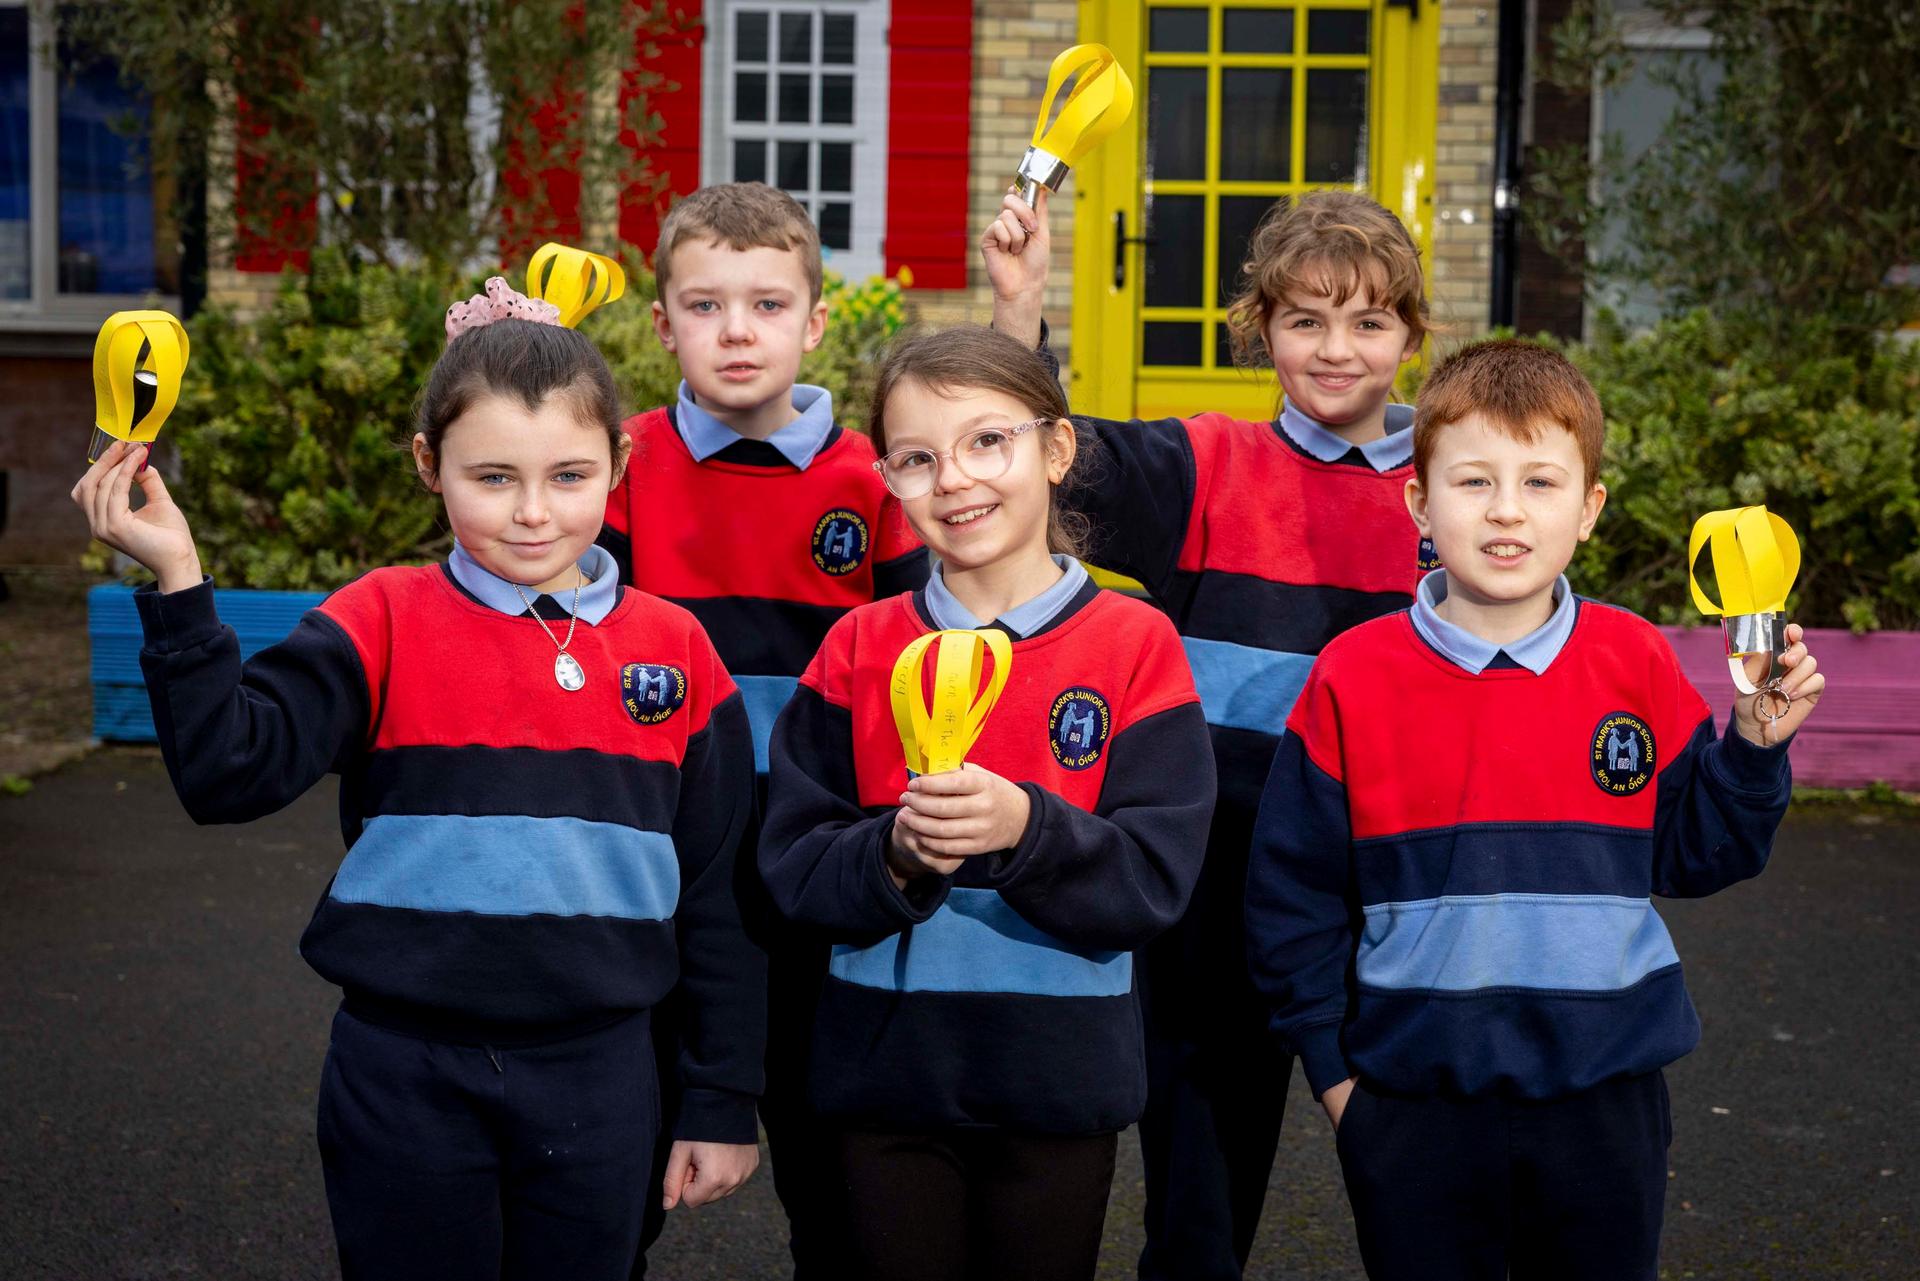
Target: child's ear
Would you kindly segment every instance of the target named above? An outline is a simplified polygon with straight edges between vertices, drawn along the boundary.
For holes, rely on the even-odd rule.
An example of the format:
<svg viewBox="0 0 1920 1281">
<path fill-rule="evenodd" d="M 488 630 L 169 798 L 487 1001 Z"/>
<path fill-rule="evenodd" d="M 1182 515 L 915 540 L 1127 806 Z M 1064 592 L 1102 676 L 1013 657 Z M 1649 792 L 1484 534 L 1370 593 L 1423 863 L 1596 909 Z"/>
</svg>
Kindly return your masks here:
<svg viewBox="0 0 1920 1281">
<path fill-rule="evenodd" d="M 416 433 L 411 442 L 411 449 L 418 474 L 424 486 L 431 492 L 440 493 L 441 489 L 436 460 L 424 433 Z"/>
<path fill-rule="evenodd" d="M 1596 482 L 1590 487 L 1583 504 L 1582 520 L 1579 531 L 1579 541 L 1587 541 L 1607 500 L 1608 492 L 1604 484 Z"/>
<path fill-rule="evenodd" d="M 823 299 L 816 302 L 809 314 L 806 331 L 803 342 L 803 353 L 810 353 L 816 349 L 823 339 L 828 316 L 828 305 Z"/>
<path fill-rule="evenodd" d="M 664 349 L 671 353 L 675 352 L 676 348 L 670 317 L 662 303 L 656 299 L 651 305 L 651 314 L 656 334 Z"/>
<path fill-rule="evenodd" d="M 1051 424 L 1045 443 L 1048 463 L 1047 471 L 1049 483 L 1056 485 L 1061 483 L 1070 471 L 1077 452 L 1077 434 L 1070 420 L 1066 418 L 1059 418 Z"/>
<path fill-rule="evenodd" d="M 1420 479 L 1416 476 L 1407 481 L 1403 494 L 1406 506 L 1422 539 L 1431 537 L 1427 508 L 1427 494 Z"/>
<path fill-rule="evenodd" d="M 633 438 L 622 430 L 614 455 L 610 488 L 619 485 L 623 479 L 627 468 L 630 462 L 633 449 Z"/>
</svg>

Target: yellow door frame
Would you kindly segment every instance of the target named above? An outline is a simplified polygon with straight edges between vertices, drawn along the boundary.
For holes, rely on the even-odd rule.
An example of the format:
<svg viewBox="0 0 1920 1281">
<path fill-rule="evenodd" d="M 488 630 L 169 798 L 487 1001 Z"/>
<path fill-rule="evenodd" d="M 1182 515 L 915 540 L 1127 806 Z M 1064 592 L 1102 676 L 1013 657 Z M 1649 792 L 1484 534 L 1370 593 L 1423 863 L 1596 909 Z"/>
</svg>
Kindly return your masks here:
<svg viewBox="0 0 1920 1281">
<path fill-rule="evenodd" d="M 1140 89 L 1140 104 L 1126 126 L 1077 168 L 1073 176 L 1075 255 L 1069 389 L 1075 409 L 1108 418 L 1155 417 L 1213 410 L 1253 419 L 1269 418 L 1276 410 L 1278 388 L 1267 370 L 1140 368 L 1142 250 L 1138 244 L 1118 245 L 1118 212 L 1129 238 L 1143 235 L 1145 193 L 1142 180 L 1146 117 L 1146 16 L 1149 0 L 1079 0 L 1080 39 L 1108 45 Z M 1439 0 L 1227 0 L 1232 7 L 1293 8 L 1297 40 L 1304 40 L 1308 9 L 1370 9 L 1372 36 L 1368 55 L 1288 55 L 1302 67 L 1365 67 L 1369 73 L 1366 190 L 1399 216 L 1431 263 L 1434 155 L 1437 147 Z M 1169 184 L 1183 194 L 1225 195 L 1305 192 L 1317 184 L 1238 184 L 1219 181 L 1217 154 L 1210 146 L 1206 180 Z M 1291 149 L 1300 158 L 1306 125 L 1305 75 L 1294 75 Z M 1212 48 L 1219 49 L 1222 0 L 1150 0 L 1154 6 L 1211 9 Z M 1218 299 L 1201 308 L 1155 309 L 1155 318 L 1217 322 L 1223 315 Z M 1155 65 L 1232 66 L 1235 54 L 1155 55 Z M 1220 76 L 1209 77 L 1208 138 L 1219 138 Z M 1204 264 L 1216 261 L 1218 218 L 1208 215 Z M 1116 285 L 1116 248 L 1124 255 L 1124 283 Z M 1212 362 L 1212 343 L 1203 335 L 1204 360 Z"/>
</svg>

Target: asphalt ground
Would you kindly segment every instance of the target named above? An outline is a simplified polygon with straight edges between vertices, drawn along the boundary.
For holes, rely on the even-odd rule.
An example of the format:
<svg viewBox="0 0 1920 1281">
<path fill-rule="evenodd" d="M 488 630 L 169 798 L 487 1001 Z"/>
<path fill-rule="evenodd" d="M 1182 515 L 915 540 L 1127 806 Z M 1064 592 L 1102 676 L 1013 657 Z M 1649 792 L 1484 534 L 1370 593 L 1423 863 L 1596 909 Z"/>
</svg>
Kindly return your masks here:
<svg viewBox="0 0 1920 1281">
<path fill-rule="evenodd" d="M 296 957 L 295 942 L 342 852 L 330 783 L 274 818 L 238 828 L 195 829 L 181 812 L 153 751 L 97 751 L 0 804 L 0 1279 L 325 1278 L 336 1275 L 313 1133 L 314 1100 L 335 994 Z M 1920 1278 L 1919 1070 L 1920 819 L 1821 806 L 1790 816 L 1766 875 L 1708 900 L 1663 904 L 1706 1029 L 1701 1049 L 1668 1071 L 1675 1117 L 1662 1275 L 1676 1278 Z M 1250 1277 L 1344 1280 L 1361 1276 L 1327 1125 L 1298 1080 Z M 765 1169 L 729 1202 L 675 1215 L 653 1259 L 655 1277 L 749 1280 L 783 1277 L 783 1224 Z M 1110 1209 L 1101 1277 L 1131 1276 L 1142 1196 L 1136 1145 L 1127 1136 Z"/>
</svg>

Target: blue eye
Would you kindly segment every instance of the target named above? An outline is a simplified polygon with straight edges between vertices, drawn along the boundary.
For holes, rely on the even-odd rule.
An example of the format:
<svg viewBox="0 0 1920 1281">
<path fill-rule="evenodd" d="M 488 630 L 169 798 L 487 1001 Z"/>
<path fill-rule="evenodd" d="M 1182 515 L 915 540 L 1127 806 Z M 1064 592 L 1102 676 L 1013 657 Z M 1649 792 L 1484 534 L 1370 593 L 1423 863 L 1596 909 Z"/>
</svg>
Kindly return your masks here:
<svg viewBox="0 0 1920 1281">
<path fill-rule="evenodd" d="M 783 308 L 784 304 L 776 300 L 770 299 L 762 299 L 759 305 L 763 308 L 769 311 L 777 311 Z"/>
<path fill-rule="evenodd" d="M 493 482 L 500 482 L 504 484 L 511 483 L 512 478 L 503 474 L 493 473 L 479 477 L 479 481 L 483 486 L 500 487 Z"/>
<path fill-rule="evenodd" d="M 717 310 L 717 304 L 710 300 L 700 300 L 690 305 L 690 310 L 703 314 L 712 310 Z"/>
<path fill-rule="evenodd" d="M 563 473 L 557 474 L 554 480 L 567 484 L 572 484 L 585 479 L 584 475 L 578 472 L 571 471 Z"/>
</svg>

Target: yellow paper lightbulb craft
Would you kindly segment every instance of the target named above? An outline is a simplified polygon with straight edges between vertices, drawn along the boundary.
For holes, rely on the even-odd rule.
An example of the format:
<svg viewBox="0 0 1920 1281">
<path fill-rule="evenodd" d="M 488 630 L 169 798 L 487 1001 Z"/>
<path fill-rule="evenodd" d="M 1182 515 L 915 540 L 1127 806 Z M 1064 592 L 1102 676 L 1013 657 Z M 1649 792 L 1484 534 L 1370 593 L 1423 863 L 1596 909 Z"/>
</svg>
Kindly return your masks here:
<svg viewBox="0 0 1920 1281">
<path fill-rule="evenodd" d="M 189 351 L 189 338 L 180 320 L 163 310 L 136 310 L 113 313 L 97 334 L 92 364 L 97 418 L 86 455 L 92 463 L 116 440 L 138 443 L 152 443 L 177 403 Z"/>
<path fill-rule="evenodd" d="M 573 329 L 601 305 L 623 296 L 626 282 L 624 270 L 618 262 L 606 256 L 549 241 L 536 250 L 529 262 L 526 275 L 526 295 L 557 306 L 560 325 Z"/>
<path fill-rule="evenodd" d="M 1037 126 L 1016 175 L 1015 188 L 1030 209 L 1035 205 L 1037 184 L 1057 193 L 1072 166 L 1127 121 L 1134 103 L 1134 86 L 1112 51 L 1100 44 L 1080 44 L 1067 49 L 1053 60 Z M 1073 88 L 1055 116 L 1054 103 L 1069 77 L 1074 79 Z"/>
<path fill-rule="evenodd" d="M 959 769 L 984 728 L 986 719 L 1007 683 L 1011 662 L 1011 644 L 1006 634 L 997 630 L 944 630 L 920 636 L 905 648 L 894 665 L 890 686 L 892 710 L 910 772 L 919 776 Z M 930 704 L 923 696 L 922 672 L 927 651 L 938 643 Z M 983 659 L 990 653 L 993 662 L 982 689 Z"/>
<path fill-rule="evenodd" d="M 1802 560 L 1799 541 L 1786 521 L 1759 505 L 1707 513 L 1693 525 L 1688 552 L 1689 581 L 1694 602 L 1704 614 L 1721 617 L 1730 672 L 1737 688 L 1745 694 L 1764 695 L 1755 707 L 1770 720 L 1784 713 L 1784 700 L 1776 688 L 1786 671 L 1779 660 L 1787 647 L 1785 605 Z M 1717 603 L 1703 590 L 1694 570 L 1703 548 L 1709 549 L 1720 599 Z M 1751 668 L 1747 660 L 1765 658 L 1764 670 L 1757 680 L 1752 673 L 1761 669 L 1757 662 Z"/>
</svg>

